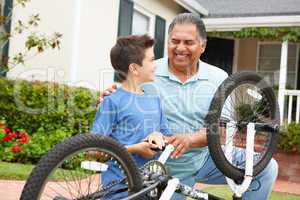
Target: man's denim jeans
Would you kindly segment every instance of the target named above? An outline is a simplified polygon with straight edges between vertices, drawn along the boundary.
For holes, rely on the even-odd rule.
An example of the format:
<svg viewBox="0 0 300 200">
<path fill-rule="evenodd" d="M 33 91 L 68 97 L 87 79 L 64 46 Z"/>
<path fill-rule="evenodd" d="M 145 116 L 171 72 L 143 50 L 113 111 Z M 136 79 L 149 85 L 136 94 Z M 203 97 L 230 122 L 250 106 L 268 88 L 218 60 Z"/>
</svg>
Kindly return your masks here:
<svg viewBox="0 0 300 200">
<path fill-rule="evenodd" d="M 278 173 L 278 166 L 277 162 L 273 159 L 271 160 L 265 169 L 259 174 L 254 178 L 249 188 L 250 191 L 244 193 L 243 198 L 245 200 L 267 200 L 272 190 L 273 185 L 277 177 Z M 210 155 L 207 160 L 201 169 L 193 176 L 187 177 L 180 181 L 186 185 L 193 186 L 197 182 L 208 184 L 227 184 L 225 177 L 216 167 Z M 239 150 L 235 153 L 233 157 L 233 162 L 240 160 L 245 155 L 244 151 Z M 182 200 L 186 198 L 179 194 L 174 194 L 171 200 Z"/>
</svg>

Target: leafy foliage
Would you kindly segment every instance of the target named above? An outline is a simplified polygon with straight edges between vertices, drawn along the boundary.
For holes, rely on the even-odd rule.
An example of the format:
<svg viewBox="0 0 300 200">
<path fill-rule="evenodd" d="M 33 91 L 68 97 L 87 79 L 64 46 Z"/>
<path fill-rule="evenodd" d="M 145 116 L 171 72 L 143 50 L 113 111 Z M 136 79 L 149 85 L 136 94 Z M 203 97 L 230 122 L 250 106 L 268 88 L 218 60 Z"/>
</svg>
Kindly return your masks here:
<svg viewBox="0 0 300 200">
<path fill-rule="evenodd" d="M 19 34 L 26 34 L 27 38 L 24 45 L 24 51 L 17 53 L 10 58 L 6 57 L 5 55 L 1 55 L 0 68 L 0 76 L 6 74 L 9 70 L 13 68 L 19 64 L 23 64 L 24 65 L 27 60 L 33 56 L 37 54 L 41 53 L 47 49 L 60 49 L 62 34 L 56 32 L 50 35 L 46 35 L 37 31 L 33 31 L 39 24 L 41 20 L 39 14 L 34 14 L 29 16 L 27 20 L 23 19 L 17 20 L 14 30 L 10 31 L 10 22 L 12 14 L 13 8 L 20 6 L 25 7 L 31 0 L 16 0 L 15 3 L 8 14 L 5 16 L 0 16 L 0 25 L 5 27 L 0 32 L 0 44 L 2 48 L 7 44 L 9 40 Z"/>
<path fill-rule="evenodd" d="M 29 133 L 31 140 L 22 146 L 22 152 L 14 156 L 14 159 L 19 162 L 25 162 L 34 163 L 54 145 L 64 138 L 69 137 L 78 133 L 87 133 L 93 121 L 96 110 L 96 103 L 98 94 L 85 88 L 75 88 L 55 83 L 43 82 L 38 81 L 32 82 L 17 80 L 9 80 L 4 78 L 0 78 L 0 119 L 5 118 L 8 126 L 15 130 L 23 130 Z"/>
<path fill-rule="evenodd" d="M 300 153 L 300 124 L 298 124 L 294 122 L 292 122 L 284 127 L 283 131 L 281 133 L 279 143 L 279 148 L 287 152 L 296 151 L 299 153 Z"/>
<path fill-rule="evenodd" d="M 210 32 L 209 34 L 210 36 L 219 37 L 225 37 L 244 38 L 257 38 L 263 40 L 276 40 L 283 41 L 287 40 L 293 42 L 299 42 L 300 40 L 300 27 L 251 27 L 249 28 L 244 28 L 239 31 L 218 32 Z"/>
</svg>

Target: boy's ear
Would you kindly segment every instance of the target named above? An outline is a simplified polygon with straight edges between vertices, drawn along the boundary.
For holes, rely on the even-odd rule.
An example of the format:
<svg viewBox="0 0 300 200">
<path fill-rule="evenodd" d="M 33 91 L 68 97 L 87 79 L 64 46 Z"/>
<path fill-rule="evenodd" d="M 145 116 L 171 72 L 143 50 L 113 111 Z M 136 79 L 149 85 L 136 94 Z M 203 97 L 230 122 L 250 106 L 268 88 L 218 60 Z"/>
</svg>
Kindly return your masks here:
<svg viewBox="0 0 300 200">
<path fill-rule="evenodd" d="M 131 63 L 129 66 L 128 71 L 135 75 L 138 75 L 138 69 L 140 66 L 139 65 L 135 63 Z"/>
</svg>

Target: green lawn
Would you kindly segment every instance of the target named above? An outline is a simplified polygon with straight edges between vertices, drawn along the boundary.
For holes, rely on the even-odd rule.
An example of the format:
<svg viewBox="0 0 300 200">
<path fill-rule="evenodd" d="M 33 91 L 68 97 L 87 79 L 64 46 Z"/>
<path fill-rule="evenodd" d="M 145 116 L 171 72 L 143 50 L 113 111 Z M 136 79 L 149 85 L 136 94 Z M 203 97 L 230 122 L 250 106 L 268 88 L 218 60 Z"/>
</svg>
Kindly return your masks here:
<svg viewBox="0 0 300 200">
<path fill-rule="evenodd" d="M 26 180 L 34 167 L 34 165 L 13 163 L 1 162 L 0 163 L 0 179 L 5 180 Z M 50 180 L 59 180 L 64 179 L 68 177 L 68 175 L 82 177 L 88 174 L 81 171 L 74 171 L 59 169 L 54 174 L 54 176 L 52 176 L 51 175 Z"/>
<path fill-rule="evenodd" d="M 0 179 L 13 180 L 26 180 L 34 166 L 32 165 L 28 165 L 13 163 L 0 162 Z M 203 190 L 205 191 L 220 197 L 230 200 L 232 199 L 232 194 L 229 188 L 225 186 L 219 186 L 217 187 L 213 186 L 205 189 Z M 283 200 L 281 199 L 288 200 L 300 200 L 300 196 L 291 195 L 283 193 L 273 192 L 272 193 L 270 200 Z"/>
<path fill-rule="evenodd" d="M 23 180 L 27 179 L 30 173 L 34 166 L 32 165 L 27 165 L 15 163 L 0 162 L 0 179 L 11 180 Z"/>
<path fill-rule="evenodd" d="M 205 189 L 203 190 L 207 192 L 223 198 L 227 200 L 231 200 L 232 198 L 232 193 L 230 189 L 228 187 L 224 186 L 213 186 Z M 291 195 L 283 193 L 274 192 L 273 191 L 269 200 L 300 200 L 300 196 Z"/>
</svg>

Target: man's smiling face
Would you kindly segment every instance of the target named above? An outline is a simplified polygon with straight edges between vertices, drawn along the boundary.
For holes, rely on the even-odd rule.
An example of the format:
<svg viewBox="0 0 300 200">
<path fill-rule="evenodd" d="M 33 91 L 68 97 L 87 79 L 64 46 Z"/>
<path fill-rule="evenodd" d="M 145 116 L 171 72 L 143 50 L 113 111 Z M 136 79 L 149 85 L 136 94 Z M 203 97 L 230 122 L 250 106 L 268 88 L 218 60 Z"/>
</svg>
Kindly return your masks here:
<svg viewBox="0 0 300 200">
<path fill-rule="evenodd" d="M 190 67 L 192 67 L 196 65 L 201 55 L 205 49 L 205 42 L 202 41 L 197 31 L 196 25 L 189 23 L 185 23 L 181 24 L 176 24 L 173 29 L 170 33 L 168 41 L 168 54 L 170 65 L 178 70 L 182 71 L 186 71 Z"/>
</svg>

